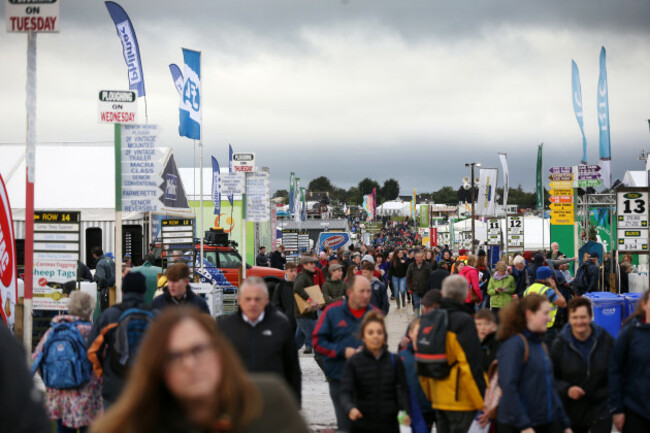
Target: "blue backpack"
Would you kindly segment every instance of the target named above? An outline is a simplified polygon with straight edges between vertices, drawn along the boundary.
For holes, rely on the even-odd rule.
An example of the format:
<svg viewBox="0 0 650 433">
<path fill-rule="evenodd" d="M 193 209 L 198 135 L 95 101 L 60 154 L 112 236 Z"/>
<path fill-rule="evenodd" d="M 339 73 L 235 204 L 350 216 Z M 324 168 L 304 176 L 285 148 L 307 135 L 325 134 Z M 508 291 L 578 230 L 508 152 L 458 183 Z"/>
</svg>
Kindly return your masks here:
<svg viewBox="0 0 650 433">
<path fill-rule="evenodd" d="M 79 387 L 90 380 L 92 369 L 91 364 L 87 357 L 85 340 L 76 327 L 78 323 L 90 323 L 77 321 L 72 323 L 62 322 L 54 325 L 41 351 L 32 366 L 32 375 L 41 367 L 42 380 L 47 387 L 55 389 L 73 389 Z"/>
<path fill-rule="evenodd" d="M 117 322 L 117 327 L 111 331 L 113 335 L 108 350 L 108 354 L 110 361 L 112 370 L 119 376 L 124 377 L 128 371 L 134 359 L 141 341 L 146 331 L 154 320 L 155 316 L 152 311 L 139 308 L 129 308 L 124 310 Z"/>
</svg>

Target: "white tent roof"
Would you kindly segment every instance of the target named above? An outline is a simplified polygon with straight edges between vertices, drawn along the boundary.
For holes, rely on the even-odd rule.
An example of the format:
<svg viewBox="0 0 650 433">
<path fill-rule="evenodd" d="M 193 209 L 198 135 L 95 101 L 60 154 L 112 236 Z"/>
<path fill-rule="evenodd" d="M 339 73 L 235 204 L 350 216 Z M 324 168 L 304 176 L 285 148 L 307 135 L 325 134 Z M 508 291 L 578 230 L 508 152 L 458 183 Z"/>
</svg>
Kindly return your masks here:
<svg viewBox="0 0 650 433">
<path fill-rule="evenodd" d="M 401 201 L 388 201 L 377 207 L 377 215 L 382 216 L 410 216 L 410 203 Z"/>
<path fill-rule="evenodd" d="M 646 171 L 631 171 L 627 170 L 625 174 L 623 181 L 623 185 L 630 187 L 648 187 L 648 175 Z"/>
</svg>

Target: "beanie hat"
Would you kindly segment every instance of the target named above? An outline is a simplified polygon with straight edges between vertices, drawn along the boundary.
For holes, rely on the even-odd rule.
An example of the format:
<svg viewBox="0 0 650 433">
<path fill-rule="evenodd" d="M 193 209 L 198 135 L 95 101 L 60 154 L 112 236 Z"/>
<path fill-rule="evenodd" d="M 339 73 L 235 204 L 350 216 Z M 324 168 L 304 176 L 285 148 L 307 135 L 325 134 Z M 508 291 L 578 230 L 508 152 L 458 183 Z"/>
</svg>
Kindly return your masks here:
<svg viewBox="0 0 650 433">
<path fill-rule="evenodd" d="M 143 274 L 139 272 L 129 272 L 122 280 L 122 293 L 135 293 L 144 294 L 146 291 L 146 282 L 145 278 Z"/>
<path fill-rule="evenodd" d="M 535 254 L 533 257 L 533 261 L 534 263 L 539 265 L 543 264 L 545 260 L 543 255 L 539 254 Z"/>
<path fill-rule="evenodd" d="M 536 279 L 539 280 L 545 280 L 549 278 L 553 275 L 553 272 L 550 267 L 544 266 L 542 266 L 537 269 L 536 274 Z"/>
<path fill-rule="evenodd" d="M 374 263 L 374 259 L 371 255 L 367 254 L 363 256 L 362 261 L 366 261 L 372 263 Z"/>
</svg>

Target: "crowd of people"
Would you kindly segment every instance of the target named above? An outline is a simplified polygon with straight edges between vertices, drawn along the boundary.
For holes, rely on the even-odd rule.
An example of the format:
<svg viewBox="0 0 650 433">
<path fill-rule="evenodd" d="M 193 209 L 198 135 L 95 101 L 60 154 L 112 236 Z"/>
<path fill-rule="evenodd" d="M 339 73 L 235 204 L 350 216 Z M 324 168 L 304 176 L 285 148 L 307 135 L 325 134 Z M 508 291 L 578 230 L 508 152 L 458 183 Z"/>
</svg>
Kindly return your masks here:
<svg viewBox="0 0 650 433">
<path fill-rule="evenodd" d="M 650 291 L 643 294 L 636 310 L 616 339 L 594 322 L 591 302 L 581 295 L 591 290 L 599 257 L 588 257 L 573 279 L 565 267 L 575 261 L 562 255 L 554 244 L 549 252 L 524 252 L 489 265 L 485 252 L 422 247 L 412 240 L 406 227 L 391 224 L 370 244 L 303 254 L 297 262 L 288 261 L 280 248 L 267 259 L 283 266 L 284 280 L 270 286 L 257 276 L 244 279 L 238 291 L 238 313 L 211 318 L 206 302 L 190 288 L 190 269 L 185 263 L 174 263 L 154 285 L 163 285 L 162 294 L 151 295 L 152 284 L 142 272 L 128 272 L 122 279 L 123 301 L 106 309 L 92 322 L 95 299 L 77 290 L 70 295 L 67 315 L 56 316 L 33 353 L 32 373 L 39 372 L 45 385 L 45 395 L 23 389 L 11 395 L 11 388 L 31 383 L 12 336 L 0 332 L 2 391 L 13 398 L 0 415 L 0 431 L 51 432 L 47 419 L 55 421 L 58 432 L 205 432 L 308 431 L 299 409 L 304 406 L 299 352 L 314 357 L 327 382 L 339 432 L 415 432 L 464 433 L 471 431 L 543 433 L 550 432 L 611 432 L 613 424 L 622 433 L 650 432 L 650 353 L 643 348 L 650 342 Z M 411 322 L 406 329 L 389 329 L 386 320 L 393 307 L 407 313 Z M 393 353 L 388 346 L 388 332 L 404 335 Z M 30 417 L 6 415 L 17 404 L 30 410 Z"/>
</svg>

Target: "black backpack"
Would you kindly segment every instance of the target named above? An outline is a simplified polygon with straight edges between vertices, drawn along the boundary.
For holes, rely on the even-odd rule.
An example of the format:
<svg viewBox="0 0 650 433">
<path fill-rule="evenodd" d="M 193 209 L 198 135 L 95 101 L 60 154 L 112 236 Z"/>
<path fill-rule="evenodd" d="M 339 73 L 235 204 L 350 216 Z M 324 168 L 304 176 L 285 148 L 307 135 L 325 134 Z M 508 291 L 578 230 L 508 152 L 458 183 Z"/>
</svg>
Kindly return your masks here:
<svg viewBox="0 0 650 433">
<path fill-rule="evenodd" d="M 438 379 L 443 379 L 449 376 L 451 369 L 457 362 L 450 365 L 448 362 L 446 350 L 446 338 L 448 326 L 448 312 L 444 309 L 434 309 L 420 318 L 420 326 L 417 338 L 417 352 L 415 353 L 416 367 L 418 375 Z"/>
<path fill-rule="evenodd" d="M 575 279 L 575 287 L 579 294 L 584 294 L 589 286 L 590 281 L 589 280 L 589 269 L 586 263 L 579 267 Z"/>
</svg>

